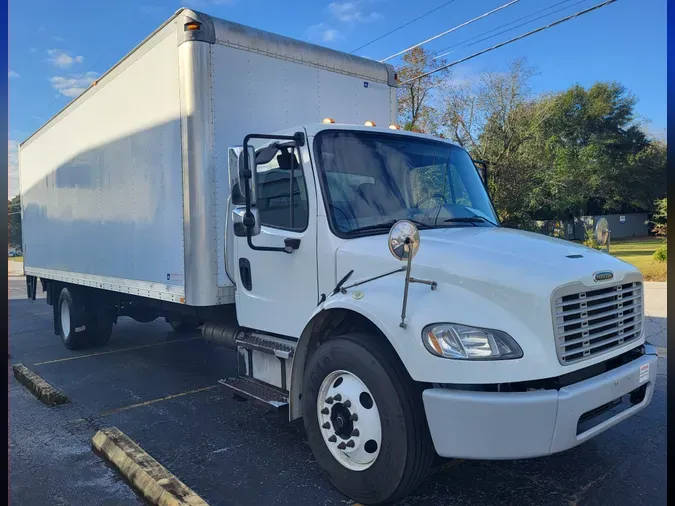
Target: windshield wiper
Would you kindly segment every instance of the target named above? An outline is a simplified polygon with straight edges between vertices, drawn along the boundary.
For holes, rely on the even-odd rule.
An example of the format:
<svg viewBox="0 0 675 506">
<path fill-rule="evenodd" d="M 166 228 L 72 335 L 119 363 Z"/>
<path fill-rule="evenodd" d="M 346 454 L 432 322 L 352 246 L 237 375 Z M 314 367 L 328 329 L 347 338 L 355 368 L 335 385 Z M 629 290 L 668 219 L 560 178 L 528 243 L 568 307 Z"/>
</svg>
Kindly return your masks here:
<svg viewBox="0 0 675 506">
<path fill-rule="evenodd" d="M 390 220 L 390 221 L 358 228 L 351 231 L 352 232 L 359 232 L 372 230 L 387 229 L 391 228 L 394 224 L 402 220 Z M 410 221 L 416 225 L 421 229 L 429 229 L 433 227 L 425 223 L 410 219 L 406 219 L 406 221 Z"/>
<path fill-rule="evenodd" d="M 477 215 L 473 215 L 468 217 L 458 217 L 446 219 L 445 218 L 444 222 L 448 222 L 471 223 L 479 223 L 484 222 L 489 223 L 493 225 L 497 225 L 486 218 Z"/>
</svg>

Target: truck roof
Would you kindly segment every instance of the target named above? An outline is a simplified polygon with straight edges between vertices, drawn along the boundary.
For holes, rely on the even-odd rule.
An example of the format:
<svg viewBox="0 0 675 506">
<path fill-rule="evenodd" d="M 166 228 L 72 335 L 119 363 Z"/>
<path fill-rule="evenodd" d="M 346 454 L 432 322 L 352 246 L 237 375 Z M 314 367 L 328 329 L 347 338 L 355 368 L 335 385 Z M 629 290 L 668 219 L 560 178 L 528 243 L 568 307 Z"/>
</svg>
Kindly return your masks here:
<svg viewBox="0 0 675 506">
<path fill-rule="evenodd" d="M 104 87 L 112 72 L 162 29 L 180 17 L 187 22 L 194 21 L 201 23 L 202 28 L 198 33 L 181 30 L 184 41 L 196 40 L 233 47 L 329 70 L 348 75 L 361 77 L 365 80 L 381 82 L 393 87 L 397 85 L 395 70 L 392 65 L 331 49 L 218 18 L 186 8 L 180 8 L 176 12 L 95 81 L 81 94 L 70 102 L 22 142 L 20 147 L 43 129 L 64 114 L 68 113 L 71 108 L 86 100 L 96 88 Z"/>
<path fill-rule="evenodd" d="M 432 135 L 414 132 L 401 129 L 392 129 L 388 127 L 381 127 L 377 126 L 373 127 L 369 126 L 355 124 L 341 123 L 313 123 L 302 125 L 307 131 L 308 136 L 315 136 L 318 132 L 326 130 L 347 130 L 354 131 L 375 132 L 398 135 L 403 135 L 425 139 L 444 142 L 463 149 L 460 145 L 447 139 Z M 284 132 L 287 132 L 293 129 L 285 129 Z"/>
</svg>

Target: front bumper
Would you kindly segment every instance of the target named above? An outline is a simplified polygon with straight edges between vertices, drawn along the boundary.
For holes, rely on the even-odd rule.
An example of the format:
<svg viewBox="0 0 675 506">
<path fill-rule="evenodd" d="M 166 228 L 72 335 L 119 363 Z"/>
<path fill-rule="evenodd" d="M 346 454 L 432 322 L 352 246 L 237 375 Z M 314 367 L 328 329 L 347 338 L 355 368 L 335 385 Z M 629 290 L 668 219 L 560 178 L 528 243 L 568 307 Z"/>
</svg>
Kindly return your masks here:
<svg viewBox="0 0 675 506">
<path fill-rule="evenodd" d="M 646 354 L 626 364 L 589 379 L 555 390 L 542 390 L 527 392 L 482 392 L 437 388 L 429 388 L 422 393 L 429 427 L 436 451 L 442 457 L 495 460 L 500 459 L 516 459 L 548 455 L 569 449 L 591 438 L 643 409 L 650 403 L 655 383 L 658 357 L 654 348 L 647 345 L 654 354 Z M 641 401 L 593 426 L 593 411 L 645 386 L 646 390 Z M 579 432 L 579 420 L 585 414 L 585 426 L 590 423 L 591 427 Z"/>
</svg>

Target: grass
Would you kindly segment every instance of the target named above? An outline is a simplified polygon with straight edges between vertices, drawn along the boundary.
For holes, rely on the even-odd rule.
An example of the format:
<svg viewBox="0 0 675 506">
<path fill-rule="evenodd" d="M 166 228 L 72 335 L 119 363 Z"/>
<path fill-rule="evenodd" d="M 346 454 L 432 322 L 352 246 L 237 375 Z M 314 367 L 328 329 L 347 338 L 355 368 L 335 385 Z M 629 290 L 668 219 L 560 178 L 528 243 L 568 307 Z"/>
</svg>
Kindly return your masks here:
<svg viewBox="0 0 675 506">
<path fill-rule="evenodd" d="M 14 257 L 9 257 L 8 259 L 12 261 L 23 261 L 23 256 L 18 256 Z"/>
<path fill-rule="evenodd" d="M 655 250 L 666 242 L 666 238 L 648 237 L 612 241 L 610 245 L 610 253 L 620 259 L 632 264 L 640 270 L 645 280 L 650 281 L 666 281 L 667 273 L 667 262 L 659 262 L 652 257 Z"/>
</svg>

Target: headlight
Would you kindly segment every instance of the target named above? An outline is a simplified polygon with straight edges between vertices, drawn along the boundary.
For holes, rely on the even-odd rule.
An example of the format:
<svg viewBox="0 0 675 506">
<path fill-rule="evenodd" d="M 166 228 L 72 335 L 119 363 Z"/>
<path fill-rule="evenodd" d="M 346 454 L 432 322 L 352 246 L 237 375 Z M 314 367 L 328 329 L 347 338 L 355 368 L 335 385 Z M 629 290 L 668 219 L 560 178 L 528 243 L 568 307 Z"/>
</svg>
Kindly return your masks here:
<svg viewBox="0 0 675 506">
<path fill-rule="evenodd" d="M 523 357 L 523 352 L 516 342 L 507 334 L 502 331 L 465 326 L 457 324 L 447 323 L 443 324 L 433 324 L 425 327 L 422 333 L 422 339 L 425 346 L 430 353 L 442 357 L 456 359 L 491 360 L 515 359 Z"/>
</svg>

